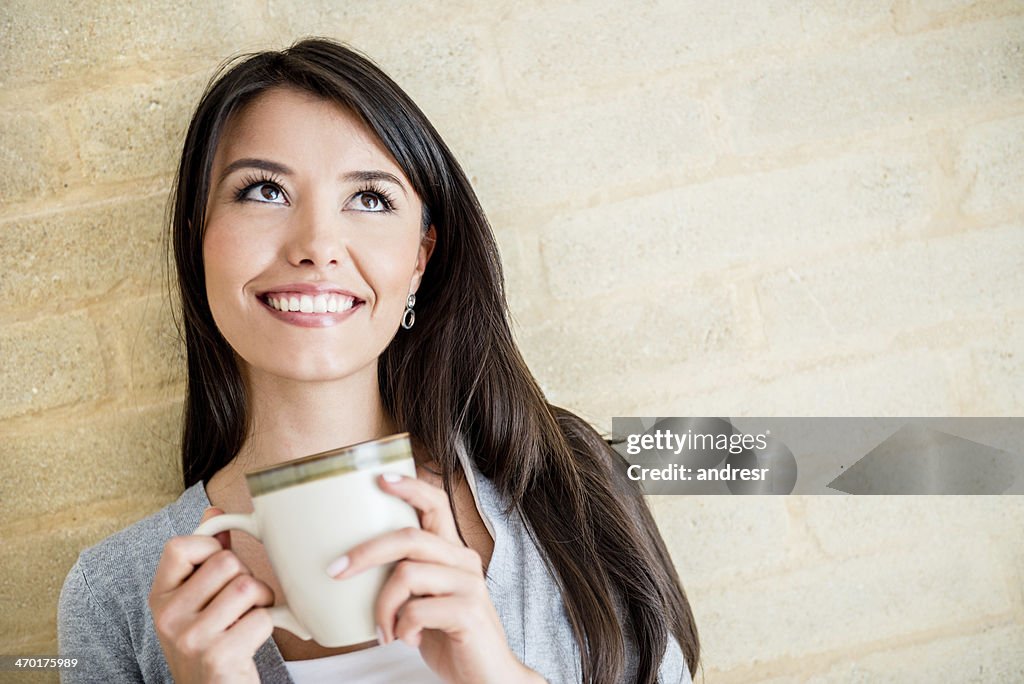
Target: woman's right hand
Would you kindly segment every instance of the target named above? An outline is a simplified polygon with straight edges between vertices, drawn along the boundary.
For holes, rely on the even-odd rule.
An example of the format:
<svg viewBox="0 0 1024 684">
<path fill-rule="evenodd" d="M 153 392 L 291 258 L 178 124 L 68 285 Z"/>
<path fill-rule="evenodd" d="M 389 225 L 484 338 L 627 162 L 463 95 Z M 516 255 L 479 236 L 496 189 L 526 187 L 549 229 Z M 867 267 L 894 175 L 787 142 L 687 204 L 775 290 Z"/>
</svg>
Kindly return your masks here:
<svg viewBox="0 0 1024 684">
<path fill-rule="evenodd" d="M 257 579 L 230 549 L 229 535 L 225 532 L 215 537 L 192 535 L 175 537 L 167 542 L 158 565 L 148 601 L 160 643 L 175 682 L 260 682 L 253 657 L 258 648 L 272 635 L 273 627 L 268 611 L 262 606 L 273 606 L 274 594 L 267 584 Z M 202 521 L 224 513 L 219 508 L 207 508 Z"/>
</svg>

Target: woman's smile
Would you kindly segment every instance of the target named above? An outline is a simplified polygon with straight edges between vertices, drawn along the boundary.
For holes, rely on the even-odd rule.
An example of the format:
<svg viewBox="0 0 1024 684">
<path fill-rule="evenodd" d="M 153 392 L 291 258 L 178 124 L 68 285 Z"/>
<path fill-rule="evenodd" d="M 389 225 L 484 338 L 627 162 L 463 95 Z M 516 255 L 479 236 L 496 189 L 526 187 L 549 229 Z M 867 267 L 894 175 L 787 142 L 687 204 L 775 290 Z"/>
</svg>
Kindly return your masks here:
<svg viewBox="0 0 1024 684">
<path fill-rule="evenodd" d="M 259 300 L 272 315 L 284 322 L 302 327 L 330 327 L 341 323 L 360 310 L 365 302 L 343 295 L 335 294 L 310 296 L 306 294 L 290 293 L 276 294 L 261 296 Z"/>
<path fill-rule="evenodd" d="M 289 283 L 260 293 L 256 297 L 270 313 L 283 322 L 302 327 L 328 327 L 336 325 L 347 319 L 361 309 L 366 301 L 350 291 L 329 283 Z"/>
</svg>

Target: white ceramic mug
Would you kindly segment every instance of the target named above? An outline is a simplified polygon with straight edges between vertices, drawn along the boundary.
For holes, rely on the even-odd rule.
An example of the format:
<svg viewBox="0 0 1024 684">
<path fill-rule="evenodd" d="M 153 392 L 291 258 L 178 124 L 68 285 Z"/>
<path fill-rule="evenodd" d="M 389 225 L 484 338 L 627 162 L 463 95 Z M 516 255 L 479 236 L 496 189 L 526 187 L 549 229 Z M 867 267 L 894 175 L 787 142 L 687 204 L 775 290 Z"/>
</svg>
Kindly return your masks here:
<svg viewBox="0 0 1024 684">
<path fill-rule="evenodd" d="M 415 467 L 408 432 L 381 439 L 360 443 L 247 473 L 246 478 L 253 503 L 253 514 L 221 514 L 202 523 L 193 534 L 212 536 L 227 530 L 243 530 L 262 542 L 287 600 L 269 609 L 274 625 L 326 647 L 339 647 L 377 639 L 373 605 L 394 564 L 373 567 L 349 579 L 335 580 L 325 573 L 329 563 L 361 542 L 396 529 L 419 526 L 417 512 L 409 504 L 381 490 L 375 478 L 386 471 L 415 477 Z"/>
</svg>

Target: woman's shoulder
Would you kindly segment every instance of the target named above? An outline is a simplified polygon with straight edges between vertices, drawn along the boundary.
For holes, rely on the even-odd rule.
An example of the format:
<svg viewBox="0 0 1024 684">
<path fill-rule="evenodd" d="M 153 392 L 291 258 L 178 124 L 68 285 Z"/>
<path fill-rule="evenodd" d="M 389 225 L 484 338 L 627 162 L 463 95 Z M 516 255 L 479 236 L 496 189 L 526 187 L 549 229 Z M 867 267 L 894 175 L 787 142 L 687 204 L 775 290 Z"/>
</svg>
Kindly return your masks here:
<svg viewBox="0 0 1024 684">
<path fill-rule="evenodd" d="M 140 520 L 114 533 L 80 552 L 78 559 L 69 576 L 79 572 L 92 588 L 117 587 L 119 593 L 127 587 L 139 582 L 150 582 L 166 542 L 172 537 L 190 533 L 198 525 L 205 507 L 209 505 L 202 483 L 197 483 L 183 492 L 178 499 Z"/>
<path fill-rule="evenodd" d="M 496 544 L 487 575 L 488 589 L 505 631 L 509 646 L 519 658 L 550 681 L 578 681 L 582 675 L 579 665 L 579 653 L 560 586 L 531 525 L 520 506 L 510 506 L 510 500 L 500 492 L 494 481 L 481 473 L 475 463 L 467 459 L 464 464 L 473 477 L 471 486 Z M 681 648 L 670 633 L 659 668 L 658 684 L 690 684 L 691 680 Z M 635 645 L 629 643 L 624 681 L 634 681 L 638 660 Z"/>
<path fill-rule="evenodd" d="M 57 627 L 60 653 L 79 656 L 90 665 L 88 680 L 129 681 L 170 681 L 170 675 L 154 631 L 148 600 L 153 578 L 165 544 L 171 537 L 192 533 L 208 503 L 202 484 L 198 483 L 179 496 L 177 500 L 82 551 L 65 579 L 58 602 Z M 68 681 L 79 681 L 72 675 Z"/>
</svg>

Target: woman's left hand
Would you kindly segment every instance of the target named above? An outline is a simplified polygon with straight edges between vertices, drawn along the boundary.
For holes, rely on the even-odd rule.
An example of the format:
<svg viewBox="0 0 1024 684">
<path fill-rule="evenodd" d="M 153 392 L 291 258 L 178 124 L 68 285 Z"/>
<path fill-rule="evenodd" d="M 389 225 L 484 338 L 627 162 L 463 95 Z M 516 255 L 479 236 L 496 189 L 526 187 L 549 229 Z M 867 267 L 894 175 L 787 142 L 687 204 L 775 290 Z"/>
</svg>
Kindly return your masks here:
<svg viewBox="0 0 1024 684">
<path fill-rule="evenodd" d="M 346 565 L 343 570 L 332 575 L 341 581 L 373 566 L 395 562 L 395 567 L 382 589 L 376 604 L 376 618 L 385 644 L 397 638 L 419 649 L 426 664 L 446 682 L 453 684 L 524 682 L 543 682 L 540 676 L 520 663 L 508 647 L 502 626 L 489 597 L 480 555 L 463 544 L 459 537 L 446 492 L 416 478 L 401 477 L 393 482 L 381 476 L 379 480 L 382 490 L 405 501 L 418 510 L 422 529 L 406 528 L 381 535 L 354 547 L 347 554 L 347 566 L 341 558 L 330 566 Z"/>
</svg>

